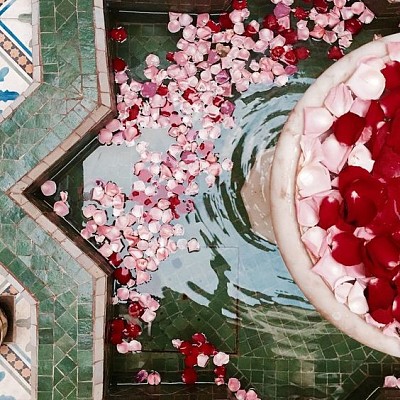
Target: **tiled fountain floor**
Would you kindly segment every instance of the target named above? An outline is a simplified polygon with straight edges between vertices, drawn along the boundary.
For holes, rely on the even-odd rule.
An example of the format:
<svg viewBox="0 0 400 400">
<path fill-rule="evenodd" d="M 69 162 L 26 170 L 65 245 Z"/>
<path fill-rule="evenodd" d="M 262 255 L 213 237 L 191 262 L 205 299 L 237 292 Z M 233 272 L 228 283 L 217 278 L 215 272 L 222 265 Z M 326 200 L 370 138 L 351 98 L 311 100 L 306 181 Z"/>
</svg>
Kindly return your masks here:
<svg viewBox="0 0 400 400">
<path fill-rule="evenodd" d="M 31 21 L 32 9 L 32 4 L 31 0 L 0 0 L 0 113 L 8 106 L 22 93 L 28 88 L 32 81 L 33 70 L 32 59 L 32 25 Z"/>
</svg>

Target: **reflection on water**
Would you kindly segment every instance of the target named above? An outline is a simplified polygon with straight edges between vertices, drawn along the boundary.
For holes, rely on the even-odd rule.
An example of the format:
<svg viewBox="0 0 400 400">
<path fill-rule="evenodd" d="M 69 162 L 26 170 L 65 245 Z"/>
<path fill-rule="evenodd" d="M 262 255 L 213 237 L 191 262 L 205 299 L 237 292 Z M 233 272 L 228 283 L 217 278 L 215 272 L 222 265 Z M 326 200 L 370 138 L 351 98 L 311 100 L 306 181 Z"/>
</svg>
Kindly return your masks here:
<svg viewBox="0 0 400 400">
<path fill-rule="evenodd" d="M 290 111 L 312 80 L 303 78 L 293 78 L 286 88 L 266 86 L 253 87 L 236 101 L 235 117 L 237 122 L 237 127 L 231 130 L 225 129 L 221 137 L 216 143 L 216 149 L 220 154 L 220 159 L 231 158 L 234 162 L 234 167 L 231 173 L 224 173 L 210 190 L 200 176 L 199 180 L 200 190 L 195 202 L 196 210 L 178 222 L 184 226 L 186 238 L 196 237 L 202 245 L 199 253 L 189 254 L 185 251 L 179 251 L 161 264 L 159 270 L 153 274 L 152 280 L 139 288 L 141 292 L 149 292 L 162 298 L 164 287 L 186 295 L 200 305 L 208 306 L 219 285 L 219 278 L 212 265 L 216 255 L 222 256 L 228 266 L 224 273 L 227 279 L 226 291 L 232 299 L 236 299 L 250 305 L 261 304 L 267 301 L 306 308 L 312 308 L 292 281 L 275 247 L 252 232 L 240 194 L 240 190 L 259 152 L 274 145 L 278 134 Z M 85 198 L 98 179 L 115 181 L 128 194 L 131 190 L 132 183 L 136 179 L 132 172 L 132 167 L 139 157 L 134 147 L 128 147 L 124 146 L 99 146 L 83 163 L 84 186 Z M 166 134 L 166 129 L 144 130 L 140 139 L 149 143 L 149 149 L 156 151 L 166 150 L 173 139 Z M 231 311 L 226 311 L 231 316 L 235 316 Z M 222 296 L 219 289 L 218 296 Z"/>
</svg>

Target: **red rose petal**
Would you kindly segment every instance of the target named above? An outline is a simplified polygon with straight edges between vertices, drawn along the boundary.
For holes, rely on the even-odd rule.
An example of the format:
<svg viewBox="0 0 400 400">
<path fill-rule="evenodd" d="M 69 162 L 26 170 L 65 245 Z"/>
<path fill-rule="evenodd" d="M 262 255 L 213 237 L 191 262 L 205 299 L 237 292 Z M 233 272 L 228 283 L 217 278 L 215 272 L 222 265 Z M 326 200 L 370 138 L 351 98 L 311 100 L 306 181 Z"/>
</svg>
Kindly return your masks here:
<svg viewBox="0 0 400 400">
<path fill-rule="evenodd" d="M 137 324 L 132 323 L 128 323 L 125 330 L 124 329 L 124 334 L 128 337 L 132 339 L 136 339 L 141 333 L 142 331 L 141 327 Z"/>
<path fill-rule="evenodd" d="M 290 50 L 286 52 L 285 52 L 282 58 L 283 61 L 290 65 L 295 65 L 299 62 L 298 61 L 296 54 L 294 50 Z"/>
<path fill-rule="evenodd" d="M 116 345 L 122 343 L 123 339 L 123 334 L 120 332 L 112 332 L 110 336 L 110 342 L 114 345 Z"/>
<path fill-rule="evenodd" d="M 341 172 L 339 173 L 338 178 L 338 188 L 343 197 L 347 189 L 348 185 L 360 179 L 370 179 L 370 173 L 362 167 L 356 166 L 348 166 L 343 168 Z"/>
<path fill-rule="evenodd" d="M 117 57 L 112 60 L 112 66 L 114 71 L 119 72 L 123 71 L 126 69 L 127 65 L 126 62 L 121 58 Z"/>
<path fill-rule="evenodd" d="M 362 261 L 362 247 L 364 240 L 355 237 L 352 233 L 348 232 L 342 232 L 335 235 L 332 240 L 332 257 L 338 262 L 346 266 L 350 266 L 360 264 Z"/>
<path fill-rule="evenodd" d="M 216 349 L 211 343 L 207 342 L 208 343 L 204 343 L 199 346 L 199 352 L 209 356 L 213 355 L 217 353 Z"/>
<path fill-rule="evenodd" d="M 386 140 L 386 144 L 392 148 L 396 153 L 400 153 L 400 112 L 398 111 L 395 115 L 391 122 L 390 127 L 390 132 Z"/>
<path fill-rule="evenodd" d="M 318 13 L 326 13 L 328 10 L 328 6 L 329 8 L 328 2 L 325 0 L 314 0 L 313 3 L 314 7 Z"/>
<path fill-rule="evenodd" d="M 210 19 L 207 23 L 206 26 L 210 28 L 213 33 L 217 33 L 221 31 L 221 25 Z"/>
<path fill-rule="evenodd" d="M 308 18 L 309 12 L 304 9 L 301 7 L 296 7 L 294 10 L 294 14 L 295 18 L 299 20 L 304 20 Z"/>
<path fill-rule="evenodd" d="M 372 131 L 372 133 L 371 137 L 367 143 L 366 142 L 366 147 L 370 150 L 372 158 L 376 160 L 379 156 L 382 149 L 385 144 L 386 139 L 390 131 L 391 127 L 391 123 L 389 122 L 385 122 L 379 129 L 375 130 Z"/>
<path fill-rule="evenodd" d="M 372 172 L 373 175 L 379 178 L 383 178 L 386 180 L 390 180 L 391 178 L 395 178 L 400 177 L 400 154 L 394 151 L 388 146 L 384 145 L 381 150 L 378 157 L 375 162 Z"/>
<path fill-rule="evenodd" d="M 214 369 L 214 372 L 217 377 L 225 377 L 226 375 L 226 367 L 222 365 L 223 366 L 219 366 Z"/>
<path fill-rule="evenodd" d="M 186 367 L 195 367 L 193 366 L 197 365 L 197 355 L 195 354 L 188 354 L 185 358 L 184 362 Z"/>
<path fill-rule="evenodd" d="M 345 30 L 349 31 L 352 35 L 356 35 L 361 31 L 362 27 L 362 23 L 356 18 L 351 18 L 349 19 L 344 21 L 344 24 Z"/>
<path fill-rule="evenodd" d="M 385 120 L 385 116 L 380 104 L 378 100 L 372 100 L 370 104 L 369 108 L 365 117 L 366 126 L 369 126 L 375 129 L 377 128 L 377 124 Z"/>
<path fill-rule="evenodd" d="M 222 29 L 231 29 L 235 26 L 234 25 L 230 18 L 229 14 L 225 13 L 219 15 L 219 23 Z"/>
<path fill-rule="evenodd" d="M 393 301 L 396 295 L 396 292 L 392 284 L 388 280 L 381 278 L 372 278 L 368 283 L 365 293 L 369 308 L 370 312 L 380 309 L 386 309 L 392 306 Z"/>
<path fill-rule="evenodd" d="M 143 307 L 139 302 L 135 301 L 136 302 L 132 302 L 128 307 L 128 311 L 129 315 L 135 318 L 137 318 L 141 316 L 144 312 L 144 308 Z"/>
<path fill-rule="evenodd" d="M 365 226 L 373 220 L 377 213 L 377 208 L 374 201 L 370 199 L 355 188 L 354 189 L 350 188 L 346 193 L 344 197 L 344 219 L 347 223 L 358 227 Z"/>
<path fill-rule="evenodd" d="M 338 60 L 344 56 L 344 54 L 342 50 L 337 46 L 333 46 L 329 48 L 327 55 L 329 59 L 334 60 Z"/>
<path fill-rule="evenodd" d="M 384 76 L 386 80 L 386 89 L 391 90 L 395 89 L 399 87 L 400 87 L 400 63 L 397 61 L 391 61 L 387 63 L 386 63 L 385 67 L 381 71 Z"/>
<path fill-rule="evenodd" d="M 307 48 L 303 46 L 301 47 L 295 48 L 294 50 L 298 59 L 300 60 L 304 60 L 308 58 L 310 55 L 310 50 Z"/>
<path fill-rule="evenodd" d="M 264 28 L 269 29 L 273 31 L 276 31 L 279 27 L 278 21 L 275 15 L 271 14 L 269 14 L 264 17 L 263 22 L 262 24 Z"/>
<path fill-rule="evenodd" d="M 194 368 L 185 368 L 182 374 L 182 381 L 186 384 L 195 384 L 197 380 L 197 374 Z"/>
<path fill-rule="evenodd" d="M 232 5 L 233 9 L 240 10 L 247 8 L 247 0 L 233 0 L 232 3 Z"/>
<path fill-rule="evenodd" d="M 322 201 L 320 205 L 319 212 L 319 219 L 318 226 L 324 229 L 327 229 L 332 226 L 335 225 L 339 217 L 339 213 L 341 204 L 338 199 L 331 196 L 326 196 Z"/>
<path fill-rule="evenodd" d="M 181 354 L 188 355 L 190 354 L 192 349 L 192 345 L 191 343 L 187 341 L 183 341 L 180 346 L 179 349 L 179 351 Z"/>
<path fill-rule="evenodd" d="M 386 117 L 389 118 L 393 118 L 393 117 L 397 111 L 400 103 L 400 88 L 393 90 L 382 96 L 383 97 L 379 100 L 381 107 L 384 112 Z"/>
<path fill-rule="evenodd" d="M 192 341 L 197 344 L 202 344 L 206 342 L 207 341 L 206 336 L 202 333 L 196 333 L 192 335 Z"/>
<path fill-rule="evenodd" d="M 378 322 L 384 324 L 388 324 L 392 322 L 393 320 L 392 310 L 393 309 L 389 308 L 384 310 L 383 309 L 379 309 L 374 311 L 370 313 L 373 319 Z"/>
<path fill-rule="evenodd" d="M 123 285 L 127 284 L 132 277 L 130 270 L 126 269 L 128 268 L 121 267 L 116 269 L 115 269 L 113 273 L 114 278 L 121 284 Z"/>
<path fill-rule="evenodd" d="M 122 318 L 115 318 L 117 319 L 113 319 L 110 323 L 110 328 L 112 332 L 117 332 L 122 333 L 126 326 L 126 320 Z"/>
<path fill-rule="evenodd" d="M 338 118 L 335 122 L 333 126 L 333 132 L 339 142 L 347 145 L 351 145 L 355 144 L 360 137 L 363 130 L 366 124 L 365 118 L 351 112 L 348 112 Z"/>
<path fill-rule="evenodd" d="M 292 45 L 296 43 L 298 38 L 297 37 L 297 33 L 294 29 L 290 28 L 288 29 L 286 29 L 280 32 L 280 35 L 284 37 L 285 39 L 285 45 Z"/>
<path fill-rule="evenodd" d="M 381 236 L 376 236 L 368 242 L 365 246 L 367 254 L 370 260 L 374 263 L 379 265 L 383 268 L 390 270 L 396 267 L 400 264 L 400 252 L 398 246 L 389 236 Z"/>
</svg>

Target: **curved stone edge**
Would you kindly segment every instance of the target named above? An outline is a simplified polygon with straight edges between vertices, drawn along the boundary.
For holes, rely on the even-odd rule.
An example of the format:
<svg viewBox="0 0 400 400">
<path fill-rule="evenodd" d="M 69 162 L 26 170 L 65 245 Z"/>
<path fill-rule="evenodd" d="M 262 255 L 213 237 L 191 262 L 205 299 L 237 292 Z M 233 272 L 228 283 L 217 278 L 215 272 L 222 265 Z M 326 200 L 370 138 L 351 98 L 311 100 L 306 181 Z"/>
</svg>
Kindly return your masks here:
<svg viewBox="0 0 400 400">
<path fill-rule="evenodd" d="M 296 283 L 321 315 L 343 332 L 354 339 L 372 348 L 396 357 L 400 357 L 400 339 L 386 336 L 378 329 L 368 324 L 359 316 L 350 311 L 347 307 L 337 301 L 332 292 L 321 278 L 311 270 L 313 265 L 306 250 L 301 241 L 294 200 L 295 196 L 295 185 L 300 149 L 299 143 L 301 134 L 303 130 L 303 106 L 321 106 L 330 88 L 334 85 L 346 80 L 352 73 L 361 57 L 373 54 L 378 57 L 387 57 L 386 43 L 392 41 L 400 41 L 400 34 L 395 34 L 370 43 L 352 52 L 325 71 L 307 91 L 291 113 L 278 141 L 271 173 L 271 203 L 272 221 L 278 245 L 286 265 Z"/>
<path fill-rule="evenodd" d="M 98 105 L 70 135 L 15 184 L 5 193 L 31 218 L 46 232 L 86 271 L 92 276 L 93 288 L 93 376 L 92 399 L 103 399 L 104 383 L 104 367 L 105 347 L 104 336 L 106 319 L 107 293 L 108 281 L 106 273 L 52 222 L 44 216 L 40 210 L 24 195 L 23 191 L 27 188 L 66 154 L 68 150 L 78 142 L 95 127 L 115 113 L 113 98 L 113 93 L 107 60 L 106 36 L 103 5 L 103 0 L 94 0 L 93 14 L 95 35 Z M 39 0 L 34 0 L 36 6 L 35 11 L 34 35 L 36 34 L 37 41 L 33 39 L 34 55 L 34 76 L 35 82 L 20 96 L 0 119 L 0 123 L 10 117 L 23 101 L 34 93 L 41 86 L 42 74 L 39 40 Z M 32 359 L 32 399 L 37 398 L 38 384 L 38 353 L 38 348 L 36 348 L 36 363 Z"/>
</svg>

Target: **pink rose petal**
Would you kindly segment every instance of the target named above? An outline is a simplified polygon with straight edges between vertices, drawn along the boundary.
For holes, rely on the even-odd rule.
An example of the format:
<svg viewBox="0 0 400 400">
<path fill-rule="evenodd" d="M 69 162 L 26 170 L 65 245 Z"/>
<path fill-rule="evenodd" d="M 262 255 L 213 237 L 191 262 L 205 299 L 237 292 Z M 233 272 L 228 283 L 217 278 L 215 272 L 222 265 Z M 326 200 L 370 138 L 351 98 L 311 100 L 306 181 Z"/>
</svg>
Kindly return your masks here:
<svg viewBox="0 0 400 400">
<path fill-rule="evenodd" d="M 147 381 L 149 385 L 159 385 L 161 381 L 161 377 L 159 373 L 155 371 L 151 373 L 150 373 L 147 378 Z"/>
<path fill-rule="evenodd" d="M 50 180 L 48 180 L 41 185 L 41 189 L 42 193 L 46 196 L 51 196 L 56 193 L 57 187 L 56 183 L 54 181 Z"/>
<path fill-rule="evenodd" d="M 65 202 L 61 201 L 58 201 L 54 203 L 53 208 L 54 212 L 58 215 L 62 217 L 66 216 L 69 212 L 69 208 L 67 204 Z"/>
<path fill-rule="evenodd" d="M 241 385 L 239 380 L 236 378 L 230 378 L 228 381 L 228 389 L 233 392 L 237 392 L 240 388 Z"/>
<path fill-rule="evenodd" d="M 381 72 L 366 64 L 362 63 L 356 70 L 347 82 L 347 84 L 356 96 L 364 100 L 375 100 L 379 99 L 383 92 L 385 88 L 385 78 Z"/>
<path fill-rule="evenodd" d="M 227 364 L 229 361 L 229 355 L 223 352 L 219 352 L 213 356 L 213 363 L 217 366 L 221 366 Z"/>
</svg>

